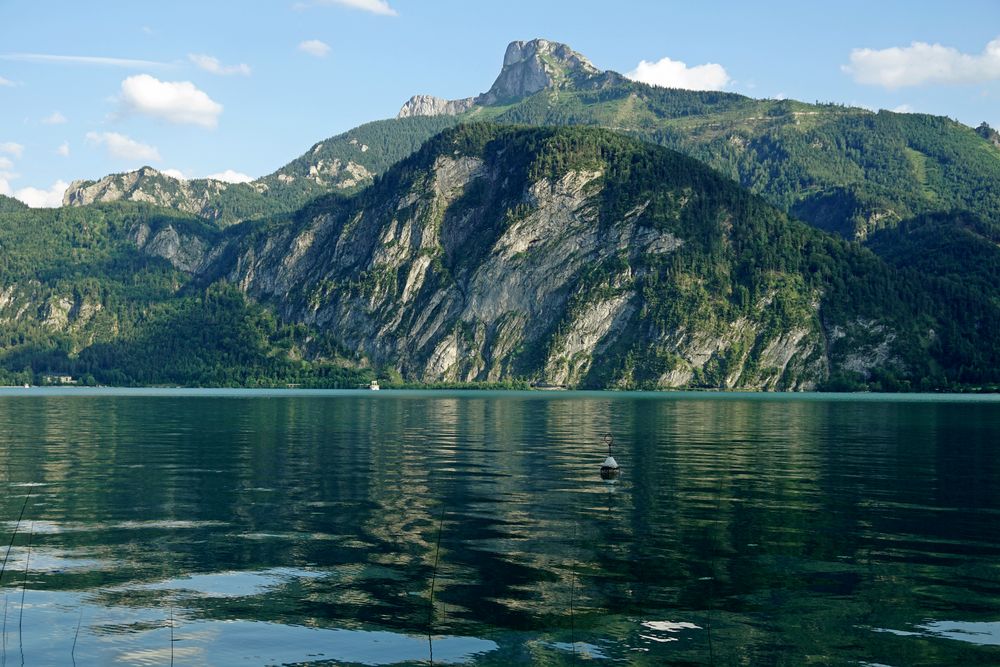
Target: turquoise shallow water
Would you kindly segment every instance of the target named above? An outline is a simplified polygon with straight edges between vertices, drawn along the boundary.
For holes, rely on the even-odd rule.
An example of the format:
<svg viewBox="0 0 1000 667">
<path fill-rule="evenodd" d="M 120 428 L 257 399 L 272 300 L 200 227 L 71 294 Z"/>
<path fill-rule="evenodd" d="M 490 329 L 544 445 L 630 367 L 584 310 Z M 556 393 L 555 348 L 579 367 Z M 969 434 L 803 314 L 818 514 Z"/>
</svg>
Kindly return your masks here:
<svg viewBox="0 0 1000 667">
<path fill-rule="evenodd" d="M 948 396 L 302 391 L 1 389 L 0 394 L 0 549 L 7 561 L 0 588 L 3 657 L 13 664 L 204 664 L 543 664 L 961 665 L 1000 664 L 1000 402 L 991 396 Z M 615 484 L 599 479 L 603 432 L 612 431 L 623 474 Z"/>
</svg>

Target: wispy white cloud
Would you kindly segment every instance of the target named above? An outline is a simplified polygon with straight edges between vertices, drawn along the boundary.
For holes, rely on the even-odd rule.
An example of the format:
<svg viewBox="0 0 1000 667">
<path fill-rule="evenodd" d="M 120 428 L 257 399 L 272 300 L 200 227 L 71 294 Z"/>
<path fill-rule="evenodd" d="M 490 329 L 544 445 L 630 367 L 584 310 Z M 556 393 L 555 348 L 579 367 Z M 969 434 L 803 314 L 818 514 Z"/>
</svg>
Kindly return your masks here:
<svg viewBox="0 0 1000 667">
<path fill-rule="evenodd" d="M 301 42 L 298 46 L 298 50 L 299 50 L 315 57 L 324 57 L 330 52 L 330 46 L 319 40 L 314 39 Z"/>
<path fill-rule="evenodd" d="M 69 157 L 70 153 L 70 146 L 68 142 L 63 142 L 56 150 L 57 154 L 63 157 Z"/>
<path fill-rule="evenodd" d="M 914 113 L 914 108 L 909 104 L 903 103 L 890 110 L 897 113 Z"/>
<path fill-rule="evenodd" d="M 850 64 L 842 66 L 842 70 L 853 77 L 856 82 L 868 85 L 877 85 L 890 89 L 929 84 L 954 84 L 983 82 L 1000 78 L 1000 36 L 987 44 L 981 54 L 966 54 L 953 47 L 922 42 L 914 42 L 906 47 L 895 47 L 878 50 L 867 48 L 854 49 L 850 55 Z"/>
<path fill-rule="evenodd" d="M 64 115 L 57 111 L 54 112 L 40 121 L 44 124 L 50 125 L 63 124 L 67 122 L 67 119 Z"/>
<path fill-rule="evenodd" d="M 19 177 L 19 175 L 10 171 L 14 166 L 12 161 L 8 158 L 0 157 L 0 194 L 11 196 L 13 195 L 13 191 L 9 181 Z"/>
<path fill-rule="evenodd" d="M 205 178 L 230 183 L 245 183 L 250 182 L 255 179 L 247 174 L 230 169 L 217 173 L 210 174 L 203 177 L 192 176 L 179 169 L 172 168 L 160 170 L 160 173 L 179 180 L 190 180 L 198 178 Z"/>
<path fill-rule="evenodd" d="M 245 63 L 241 63 L 236 65 L 224 65 L 215 57 L 203 54 L 189 54 L 188 59 L 201 69 L 217 75 L 232 75 L 237 74 L 247 76 L 251 75 L 251 67 Z"/>
<path fill-rule="evenodd" d="M 172 67 L 170 63 L 136 59 L 109 57 L 63 55 L 28 53 L 10 53 L 0 55 L 0 59 L 14 61 L 54 64 L 86 65 L 120 67 L 139 69 Z"/>
<path fill-rule="evenodd" d="M 0 144 L 0 153 L 3 153 L 15 156 L 16 158 L 20 158 L 23 154 L 24 150 L 24 146 L 14 142 L 5 142 Z"/>
<path fill-rule="evenodd" d="M 116 132 L 89 132 L 86 136 L 87 141 L 91 144 L 104 147 L 110 156 L 124 160 L 156 162 L 162 159 L 157 148 L 134 140 L 127 136 Z"/>
<path fill-rule="evenodd" d="M 204 92 L 195 87 L 193 83 L 185 81 L 177 82 L 169 82 L 161 81 L 147 74 L 128 77 L 122 82 L 120 100 L 124 110 L 163 119 L 173 123 L 198 125 L 209 128 L 217 127 L 219 115 L 223 112 L 223 106 L 213 100 Z"/>
<path fill-rule="evenodd" d="M 171 168 L 163 170 L 160 173 L 178 180 L 188 180 L 185 174 L 180 170 Z"/>
<path fill-rule="evenodd" d="M 12 81 L 3 77 L 0 77 L 0 86 L 7 87 L 14 87 L 16 84 Z"/>
<path fill-rule="evenodd" d="M 241 172 L 230 169 L 224 170 L 226 171 L 208 175 L 207 178 L 222 181 L 229 183 L 245 183 L 253 181 L 253 177 Z"/>
<path fill-rule="evenodd" d="M 296 8 L 300 9 L 312 6 L 342 6 L 365 11 L 378 15 L 391 16 L 397 16 L 398 14 L 396 10 L 392 8 L 387 0 L 308 0 L 310 1 L 300 2 L 295 5 Z"/>
<path fill-rule="evenodd" d="M 722 65 L 710 63 L 689 67 L 683 62 L 665 57 L 656 62 L 641 61 L 635 69 L 627 73 L 626 77 L 639 82 L 662 87 L 696 90 L 722 90 L 732 81 Z"/>
<path fill-rule="evenodd" d="M 13 191 L 13 196 L 29 206 L 35 208 L 56 208 L 62 205 L 63 196 L 69 184 L 61 180 L 57 180 L 49 189 L 41 189 L 33 187 L 27 187 Z"/>
</svg>

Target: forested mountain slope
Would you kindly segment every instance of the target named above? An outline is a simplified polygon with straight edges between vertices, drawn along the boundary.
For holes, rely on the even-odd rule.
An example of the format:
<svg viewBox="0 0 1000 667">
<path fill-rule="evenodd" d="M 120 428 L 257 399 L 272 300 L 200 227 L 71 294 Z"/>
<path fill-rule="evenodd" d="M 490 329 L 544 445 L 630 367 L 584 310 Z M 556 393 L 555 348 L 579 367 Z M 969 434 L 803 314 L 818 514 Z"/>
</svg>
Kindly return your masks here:
<svg viewBox="0 0 1000 667">
<path fill-rule="evenodd" d="M 916 272 L 900 272 L 868 251 L 795 221 L 693 159 L 600 129 L 520 129 L 486 124 L 464 126 L 443 133 L 355 197 L 319 200 L 290 220 L 240 226 L 226 233 L 202 273 L 205 281 L 225 280 L 275 309 L 283 319 L 334 332 L 341 344 L 410 379 L 426 382 L 526 380 L 571 386 L 801 389 L 874 383 L 881 387 L 942 386 L 956 380 L 962 368 L 977 367 L 994 373 L 999 358 L 997 338 L 984 333 L 997 323 L 996 307 L 962 311 L 950 291 L 924 285 Z"/>
<path fill-rule="evenodd" d="M 796 217 L 849 238 L 863 239 L 873 232 L 920 214 L 958 209 L 971 211 L 986 219 L 996 220 L 1000 206 L 1000 149 L 993 130 L 985 125 L 975 130 L 943 117 L 864 110 L 835 104 L 808 104 L 792 100 L 759 100 L 732 93 L 666 89 L 631 81 L 614 72 L 602 71 L 568 46 L 544 40 L 511 43 L 496 81 L 486 93 L 454 102 L 418 94 L 404 105 L 397 119 L 376 121 L 318 143 L 283 168 L 250 184 L 227 185 L 204 181 L 188 181 L 186 202 L 178 201 L 172 192 L 185 189 L 178 184 L 168 187 L 139 173 L 138 186 L 124 183 L 120 174 L 101 200 L 135 199 L 173 207 L 225 224 L 295 210 L 311 198 L 330 192 L 353 193 L 436 133 L 457 123 L 483 120 L 516 125 L 583 125 L 604 127 L 680 151 L 701 160 Z M 67 203 L 84 203 L 94 199 L 75 195 L 78 183 L 67 194 Z"/>
</svg>

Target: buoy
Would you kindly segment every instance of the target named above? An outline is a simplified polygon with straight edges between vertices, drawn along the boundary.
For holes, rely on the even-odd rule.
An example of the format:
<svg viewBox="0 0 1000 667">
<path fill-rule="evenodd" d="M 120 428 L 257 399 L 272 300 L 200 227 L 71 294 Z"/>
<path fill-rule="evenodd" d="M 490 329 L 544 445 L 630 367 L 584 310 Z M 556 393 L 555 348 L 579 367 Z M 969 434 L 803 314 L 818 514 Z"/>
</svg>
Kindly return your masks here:
<svg viewBox="0 0 1000 667">
<path fill-rule="evenodd" d="M 620 473 L 620 466 L 611 454 L 613 442 L 613 437 L 610 433 L 606 433 L 603 438 L 604 442 L 608 447 L 608 455 L 602 464 L 600 471 L 601 478 L 606 480 L 616 478 Z"/>
</svg>

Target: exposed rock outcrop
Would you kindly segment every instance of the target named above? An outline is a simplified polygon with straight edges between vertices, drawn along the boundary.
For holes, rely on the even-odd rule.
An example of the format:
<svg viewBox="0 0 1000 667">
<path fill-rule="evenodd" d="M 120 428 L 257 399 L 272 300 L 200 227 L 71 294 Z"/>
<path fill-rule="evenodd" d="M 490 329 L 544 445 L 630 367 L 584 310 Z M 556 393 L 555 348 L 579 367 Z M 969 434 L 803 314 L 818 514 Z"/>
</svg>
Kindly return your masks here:
<svg viewBox="0 0 1000 667">
<path fill-rule="evenodd" d="M 589 82 L 600 79 L 609 81 L 620 79 L 619 75 L 609 72 L 601 72 L 585 57 L 564 44 L 541 39 L 535 39 L 530 41 L 516 41 L 509 44 L 506 50 L 501 71 L 490 89 L 479 96 L 451 101 L 429 95 L 416 95 L 406 102 L 398 114 L 400 118 L 416 116 L 459 115 L 476 107 L 508 103 L 523 99 L 543 90 L 567 85 L 584 86 Z"/>
<path fill-rule="evenodd" d="M 209 179 L 188 181 L 175 178 L 150 167 L 143 167 L 135 171 L 110 175 L 96 181 L 73 181 L 64 194 L 62 206 L 82 206 L 100 202 L 129 201 L 150 203 L 159 206 L 172 208 L 195 215 L 203 215 L 212 200 L 229 187 L 230 183 Z"/>
<path fill-rule="evenodd" d="M 717 227 L 694 232 L 679 224 L 689 206 L 701 211 L 715 196 L 661 171 L 653 191 L 618 190 L 607 181 L 621 166 L 589 142 L 590 157 L 576 155 L 577 165 L 548 173 L 531 166 L 567 158 L 523 154 L 524 146 L 545 146 L 547 131 L 496 130 L 498 149 L 468 151 L 462 137 L 482 130 L 453 130 L 427 146 L 358 199 L 315 212 L 315 216 L 261 237 L 232 237 L 205 259 L 207 279 L 223 278 L 278 309 L 283 318 L 334 332 L 345 346 L 416 381 L 497 381 L 518 377 L 564 386 L 685 387 L 809 390 L 829 376 L 832 361 L 819 315 L 821 295 L 814 291 L 790 292 L 758 287 L 762 295 L 749 310 L 734 311 L 727 297 L 703 290 L 700 278 L 669 258 L 716 235 L 725 248 L 736 224 L 753 224 L 738 207 L 719 211 Z M 662 302 L 650 285 L 670 280 L 660 288 L 691 304 L 677 311 Z M 623 213 L 611 215 L 602 202 L 618 202 Z M 682 170 L 703 168 L 686 161 Z"/>
<path fill-rule="evenodd" d="M 138 248 L 149 255 L 162 258 L 170 262 L 175 268 L 188 273 L 193 273 L 200 267 L 208 249 L 208 241 L 196 235 L 179 233 L 172 225 L 168 225 L 154 232 L 144 223 L 136 227 L 132 233 L 132 239 Z"/>
<path fill-rule="evenodd" d="M 456 100 L 447 100 L 430 95 L 413 95 L 403 106 L 396 117 L 403 118 L 417 116 L 458 115 L 472 109 L 476 103 L 476 98 L 468 98 Z"/>
<path fill-rule="evenodd" d="M 585 57 L 563 44 L 542 39 L 535 39 L 530 41 L 516 41 L 509 44 L 506 50 L 501 71 L 489 91 L 477 99 L 477 103 L 487 105 L 524 98 L 547 88 L 555 87 L 571 80 L 575 81 L 600 74 L 599 70 Z"/>
<path fill-rule="evenodd" d="M 238 191 L 242 197 L 252 198 L 261 196 L 249 183 L 230 183 L 213 179 L 181 180 L 149 167 L 143 167 L 135 171 L 109 175 L 97 181 L 74 181 L 64 193 L 62 206 L 84 206 L 96 203 L 107 203 L 119 201 L 141 202 L 194 215 L 221 225 L 231 224 L 239 221 L 244 217 L 227 210 L 222 201 L 230 196 L 230 190 Z"/>
</svg>

